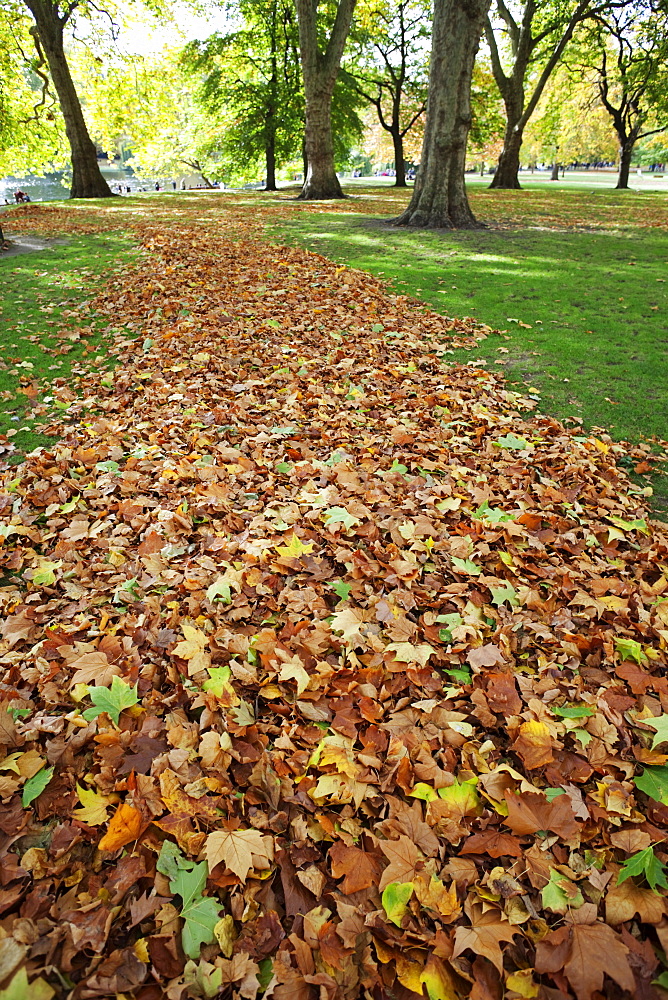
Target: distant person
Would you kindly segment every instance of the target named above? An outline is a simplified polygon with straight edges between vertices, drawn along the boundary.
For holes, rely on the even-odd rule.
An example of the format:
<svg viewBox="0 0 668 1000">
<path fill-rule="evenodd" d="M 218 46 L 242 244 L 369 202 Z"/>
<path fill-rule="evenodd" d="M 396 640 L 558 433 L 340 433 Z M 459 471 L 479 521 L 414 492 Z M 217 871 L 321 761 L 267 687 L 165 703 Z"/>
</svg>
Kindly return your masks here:
<svg viewBox="0 0 668 1000">
<path fill-rule="evenodd" d="M 171 182 L 172 190 L 176 190 L 177 185 L 175 180 L 172 180 Z"/>
<path fill-rule="evenodd" d="M 159 191 L 161 190 L 159 182 L 156 181 L 155 184 L 155 191 Z"/>
<path fill-rule="evenodd" d="M 180 189 L 185 192 L 187 185 L 186 187 L 186 182 L 185 178 L 182 178 L 180 182 Z"/>
</svg>

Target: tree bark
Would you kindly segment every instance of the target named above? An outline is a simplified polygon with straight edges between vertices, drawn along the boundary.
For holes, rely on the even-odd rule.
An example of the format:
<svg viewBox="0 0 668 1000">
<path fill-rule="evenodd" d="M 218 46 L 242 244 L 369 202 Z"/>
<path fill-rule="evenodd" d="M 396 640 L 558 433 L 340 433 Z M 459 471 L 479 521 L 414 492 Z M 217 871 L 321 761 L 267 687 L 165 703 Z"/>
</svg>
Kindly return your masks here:
<svg viewBox="0 0 668 1000">
<path fill-rule="evenodd" d="M 72 171 L 71 198 L 89 198 L 112 197 L 113 193 L 100 171 L 95 146 L 90 137 L 65 55 L 63 31 L 71 10 L 66 14 L 59 14 L 57 3 L 49 0 L 24 0 L 35 21 L 32 31 L 38 51 L 46 60 L 64 119 L 65 129 L 71 152 Z"/>
<path fill-rule="evenodd" d="M 265 182 L 265 191 L 276 191 L 277 189 L 275 172 L 276 168 L 275 141 L 275 136 L 272 135 L 268 138 L 265 150 L 265 161 L 266 165 Z"/>
<path fill-rule="evenodd" d="M 499 158 L 494 176 L 489 187 L 493 189 L 520 189 L 521 187 L 518 176 L 520 165 L 520 152 L 523 140 L 523 130 L 515 123 L 508 121 L 504 141 L 504 145 Z"/>
<path fill-rule="evenodd" d="M 559 174 L 560 164 L 556 159 L 553 164 L 552 169 L 550 180 L 553 181 L 559 181 Z"/>
<path fill-rule="evenodd" d="M 411 201 L 405 211 L 394 224 L 423 228 L 482 228 L 470 209 L 465 186 L 465 163 L 467 138 L 471 122 L 471 106 L 470 97 L 473 66 L 490 0 L 435 0 L 427 116 L 420 166 Z"/>
<path fill-rule="evenodd" d="M 620 155 L 618 180 L 616 186 L 616 190 L 628 190 L 629 186 L 629 177 L 632 155 L 634 146 L 634 142 L 627 142 L 620 144 Z"/>
<path fill-rule="evenodd" d="M 399 131 L 393 131 L 392 135 L 394 151 L 395 169 L 395 187 L 403 188 L 407 188 L 404 156 L 403 143 L 403 139 Z"/>
<path fill-rule="evenodd" d="M 298 198 L 306 200 L 344 198 L 334 165 L 334 148 L 331 121 L 331 101 L 344 47 L 350 28 L 356 0 L 339 0 L 334 24 L 325 51 L 321 51 L 318 42 L 317 10 L 320 0 L 296 0 L 299 27 L 300 49 L 306 105 L 305 146 L 307 166 L 303 188 Z"/>
</svg>

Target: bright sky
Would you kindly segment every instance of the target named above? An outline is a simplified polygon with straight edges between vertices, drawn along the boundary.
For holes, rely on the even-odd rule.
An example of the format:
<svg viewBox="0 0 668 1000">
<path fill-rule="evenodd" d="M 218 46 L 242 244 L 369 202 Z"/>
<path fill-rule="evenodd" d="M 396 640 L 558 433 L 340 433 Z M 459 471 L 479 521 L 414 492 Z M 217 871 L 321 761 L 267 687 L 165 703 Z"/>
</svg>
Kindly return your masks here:
<svg viewBox="0 0 668 1000">
<path fill-rule="evenodd" d="M 161 25 L 154 21 L 155 26 L 151 26 L 151 17 L 146 13 L 141 20 L 117 16 L 117 22 L 121 27 L 116 43 L 118 50 L 125 55 L 145 55 L 159 51 L 165 46 L 179 46 L 193 39 L 204 39 L 216 31 L 230 30 L 230 20 L 222 10 L 212 7 L 211 12 L 198 17 L 187 5 L 174 5 L 175 15 L 174 23 Z M 103 30 L 106 25 L 102 22 Z"/>
</svg>

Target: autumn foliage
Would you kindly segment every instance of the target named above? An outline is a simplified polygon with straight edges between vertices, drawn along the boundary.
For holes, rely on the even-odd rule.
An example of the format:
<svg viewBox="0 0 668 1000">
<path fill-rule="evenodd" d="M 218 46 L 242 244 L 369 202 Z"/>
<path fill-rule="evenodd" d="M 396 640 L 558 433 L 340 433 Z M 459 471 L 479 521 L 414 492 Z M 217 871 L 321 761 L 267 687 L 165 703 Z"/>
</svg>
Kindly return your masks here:
<svg viewBox="0 0 668 1000">
<path fill-rule="evenodd" d="M 111 378 L 91 371 L 77 386 L 57 385 L 60 442 L 4 473 L 0 502 L 2 712 L 0 716 L 2 972 L 14 996 L 97 998 L 271 997 L 277 1000 L 520 998 L 567 1000 L 657 996 L 668 929 L 665 913 L 665 832 L 668 815 L 667 544 L 603 438 L 574 435 L 477 364 L 448 368 L 446 351 L 487 331 L 431 313 L 367 276 L 302 251 L 263 244 L 231 225 L 223 236 L 184 221 L 170 228 L 136 224 L 145 253 L 138 264 L 112 280 L 93 306 L 115 326 L 118 365 Z"/>
</svg>

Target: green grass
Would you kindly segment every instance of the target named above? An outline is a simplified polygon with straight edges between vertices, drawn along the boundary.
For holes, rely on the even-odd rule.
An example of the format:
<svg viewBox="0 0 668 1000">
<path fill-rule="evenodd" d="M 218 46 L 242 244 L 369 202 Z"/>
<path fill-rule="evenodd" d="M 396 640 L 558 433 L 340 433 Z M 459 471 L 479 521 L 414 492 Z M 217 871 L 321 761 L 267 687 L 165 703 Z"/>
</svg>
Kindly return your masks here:
<svg viewBox="0 0 668 1000">
<path fill-rule="evenodd" d="M 668 301 L 668 231 L 636 227 L 632 222 L 634 196 L 597 193 L 589 198 L 584 219 L 595 225 L 599 198 L 609 227 L 610 200 L 624 212 L 621 226 L 592 231 L 540 228 L 542 218 L 548 215 L 552 226 L 561 210 L 564 221 L 583 220 L 583 206 L 563 204 L 565 193 L 539 191 L 530 205 L 533 192 L 511 192 L 528 221 L 526 228 L 467 232 L 421 231 L 392 228 L 377 218 L 330 210 L 321 215 L 297 213 L 270 226 L 271 237 L 299 244 L 384 278 L 398 291 L 417 297 L 445 315 L 474 318 L 501 332 L 480 343 L 473 356 L 501 369 L 509 379 L 538 387 L 542 409 L 561 418 L 579 417 L 586 428 L 605 427 L 616 440 L 636 441 L 649 436 L 668 436 L 668 336 L 666 320 Z M 500 217 L 498 193 L 478 193 L 476 209 L 483 218 L 487 207 Z M 650 199 L 668 203 L 666 195 L 640 195 L 644 212 Z M 469 352 L 455 352 L 454 360 L 472 360 Z M 510 200 L 505 192 L 500 194 L 506 206 Z"/>
<path fill-rule="evenodd" d="M 104 343 L 107 323 L 101 324 L 86 305 L 113 270 L 136 256 L 131 240 L 115 235 L 77 236 L 62 244 L 44 250 L 0 258 L 0 435 L 8 435 L 17 450 L 9 456 L 10 463 L 19 462 L 28 451 L 53 440 L 39 431 L 40 421 L 48 416 L 49 408 L 41 400 L 53 380 L 70 378 L 86 357 L 98 365 L 108 364 Z"/>
</svg>

